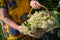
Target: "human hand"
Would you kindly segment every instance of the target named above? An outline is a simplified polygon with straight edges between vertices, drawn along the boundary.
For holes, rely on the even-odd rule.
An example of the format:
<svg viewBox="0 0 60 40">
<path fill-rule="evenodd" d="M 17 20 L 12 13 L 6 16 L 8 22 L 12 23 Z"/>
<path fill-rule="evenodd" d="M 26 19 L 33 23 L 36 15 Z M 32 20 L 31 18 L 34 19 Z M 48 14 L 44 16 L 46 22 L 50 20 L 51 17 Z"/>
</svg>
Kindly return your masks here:
<svg viewBox="0 0 60 40">
<path fill-rule="evenodd" d="M 21 34 L 22 32 L 22 26 L 18 26 L 18 30 Z"/>
<path fill-rule="evenodd" d="M 39 2 L 35 0 L 31 0 L 33 1 L 30 1 L 30 6 L 35 9 L 39 9 L 41 6 Z"/>
</svg>

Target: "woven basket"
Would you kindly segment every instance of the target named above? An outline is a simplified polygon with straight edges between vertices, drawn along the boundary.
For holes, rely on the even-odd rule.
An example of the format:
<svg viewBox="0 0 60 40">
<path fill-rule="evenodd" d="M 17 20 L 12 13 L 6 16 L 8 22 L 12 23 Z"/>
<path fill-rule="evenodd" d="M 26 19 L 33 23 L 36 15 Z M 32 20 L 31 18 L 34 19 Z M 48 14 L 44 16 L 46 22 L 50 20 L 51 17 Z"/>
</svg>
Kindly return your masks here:
<svg viewBox="0 0 60 40">
<path fill-rule="evenodd" d="M 37 29 L 36 32 L 32 33 L 33 32 L 28 33 L 28 35 L 33 37 L 38 38 L 42 37 L 46 32 L 46 30 L 42 29 Z M 50 20 L 51 18 L 51 16 L 48 9 L 44 6 L 42 5 L 39 6 L 44 7 L 42 8 L 46 9 L 46 10 L 48 14 Z M 32 7 L 29 13 L 29 19 L 31 17 L 31 13 L 33 9 Z"/>
</svg>

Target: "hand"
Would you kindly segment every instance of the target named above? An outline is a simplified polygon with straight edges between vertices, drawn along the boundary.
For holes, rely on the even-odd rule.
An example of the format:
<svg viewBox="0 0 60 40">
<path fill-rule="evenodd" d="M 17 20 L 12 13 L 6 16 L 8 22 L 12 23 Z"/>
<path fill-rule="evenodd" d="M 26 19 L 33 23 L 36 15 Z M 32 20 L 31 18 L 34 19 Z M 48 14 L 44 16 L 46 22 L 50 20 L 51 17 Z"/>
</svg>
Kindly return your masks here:
<svg viewBox="0 0 60 40">
<path fill-rule="evenodd" d="M 40 8 L 40 3 L 37 1 L 32 0 L 30 3 L 30 6 L 35 9 L 36 9 Z"/>
<path fill-rule="evenodd" d="M 22 26 L 18 26 L 18 30 L 21 34 L 22 32 Z"/>
</svg>

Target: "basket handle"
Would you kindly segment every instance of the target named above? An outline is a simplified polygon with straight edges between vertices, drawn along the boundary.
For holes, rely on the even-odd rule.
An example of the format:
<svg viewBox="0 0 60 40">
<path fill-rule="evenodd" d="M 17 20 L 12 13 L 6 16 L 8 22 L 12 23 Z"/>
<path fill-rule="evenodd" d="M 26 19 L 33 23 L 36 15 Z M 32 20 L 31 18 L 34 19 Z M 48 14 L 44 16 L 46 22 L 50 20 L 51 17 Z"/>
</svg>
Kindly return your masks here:
<svg viewBox="0 0 60 40">
<path fill-rule="evenodd" d="M 51 19 L 51 16 L 49 11 L 48 8 L 43 5 L 40 5 L 41 8 L 42 6 L 45 10 L 46 8 L 46 10 L 48 14 L 49 19 Z M 31 8 L 29 12 L 29 17 L 31 17 L 31 13 L 34 8 Z"/>
</svg>

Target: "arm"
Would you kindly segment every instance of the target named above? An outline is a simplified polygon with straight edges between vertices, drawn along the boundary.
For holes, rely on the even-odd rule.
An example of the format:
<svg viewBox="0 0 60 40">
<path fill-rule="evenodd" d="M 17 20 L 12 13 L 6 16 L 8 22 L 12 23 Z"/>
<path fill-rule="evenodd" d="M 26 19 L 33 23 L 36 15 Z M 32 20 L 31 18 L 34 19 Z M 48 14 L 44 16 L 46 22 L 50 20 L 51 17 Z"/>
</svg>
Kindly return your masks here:
<svg viewBox="0 0 60 40">
<path fill-rule="evenodd" d="M 5 17 L 4 8 L 0 8 L 0 15 L 3 21 L 11 27 L 17 30 L 18 30 L 18 26 L 19 27 L 15 22 L 11 20 L 7 17 Z"/>
</svg>

